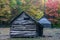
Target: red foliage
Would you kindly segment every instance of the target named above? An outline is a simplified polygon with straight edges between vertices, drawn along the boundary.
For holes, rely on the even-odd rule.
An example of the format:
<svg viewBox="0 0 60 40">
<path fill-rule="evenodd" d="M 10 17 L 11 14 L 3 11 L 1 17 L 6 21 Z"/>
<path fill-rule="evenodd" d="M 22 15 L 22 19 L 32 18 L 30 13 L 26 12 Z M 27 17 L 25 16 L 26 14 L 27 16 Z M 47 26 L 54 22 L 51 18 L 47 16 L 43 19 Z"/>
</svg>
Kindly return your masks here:
<svg viewBox="0 0 60 40">
<path fill-rule="evenodd" d="M 50 21 L 55 23 L 55 22 L 59 21 L 57 19 L 60 15 L 59 13 L 58 15 L 58 11 L 57 13 L 58 9 L 59 1 L 57 0 L 52 1 L 54 0 L 47 0 L 47 2 L 45 4 L 46 7 L 45 12 L 47 16 L 48 14 L 48 17 L 51 16 L 55 16 L 55 18 L 48 18 L 48 20 L 50 20 Z"/>
</svg>

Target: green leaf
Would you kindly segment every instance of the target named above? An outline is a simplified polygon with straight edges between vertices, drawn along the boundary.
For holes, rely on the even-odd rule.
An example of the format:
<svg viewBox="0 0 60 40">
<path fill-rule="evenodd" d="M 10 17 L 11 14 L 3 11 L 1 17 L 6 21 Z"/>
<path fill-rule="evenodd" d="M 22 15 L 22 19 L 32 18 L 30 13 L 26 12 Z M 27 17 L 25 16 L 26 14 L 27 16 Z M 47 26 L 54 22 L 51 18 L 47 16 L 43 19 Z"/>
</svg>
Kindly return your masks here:
<svg viewBox="0 0 60 40">
<path fill-rule="evenodd" d="M 60 14 L 60 10 L 56 11 Z"/>
</svg>

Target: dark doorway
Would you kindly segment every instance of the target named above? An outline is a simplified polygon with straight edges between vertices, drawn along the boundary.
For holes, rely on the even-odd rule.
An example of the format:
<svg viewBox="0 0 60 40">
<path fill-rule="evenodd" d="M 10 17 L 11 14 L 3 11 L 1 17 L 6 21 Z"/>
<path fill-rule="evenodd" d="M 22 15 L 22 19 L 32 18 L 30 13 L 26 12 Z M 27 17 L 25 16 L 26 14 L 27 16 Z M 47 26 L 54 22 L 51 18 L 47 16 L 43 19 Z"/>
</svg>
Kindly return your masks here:
<svg viewBox="0 0 60 40">
<path fill-rule="evenodd" d="M 35 28 L 37 28 L 36 32 L 37 30 L 37 35 L 39 36 L 43 36 L 43 26 L 38 23 L 37 25 L 39 25 Z"/>
</svg>

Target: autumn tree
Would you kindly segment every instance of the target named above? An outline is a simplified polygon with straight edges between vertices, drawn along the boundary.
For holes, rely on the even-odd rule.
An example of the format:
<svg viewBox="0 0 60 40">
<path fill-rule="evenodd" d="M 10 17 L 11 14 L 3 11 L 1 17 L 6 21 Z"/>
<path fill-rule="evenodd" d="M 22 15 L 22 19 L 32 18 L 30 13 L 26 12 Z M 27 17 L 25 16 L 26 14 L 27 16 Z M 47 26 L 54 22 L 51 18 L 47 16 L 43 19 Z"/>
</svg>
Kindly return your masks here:
<svg viewBox="0 0 60 40">
<path fill-rule="evenodd" d="M 9 5 L 9 0 L 0 0 L 0 21 L 6 21 L 10 19 L 11 15 L 11 13 Z"/>
<path fill-rule="evenodd" d="M 46 6 L 45 10 L 45 14 L 46 12 L 47 17 L 52 23 L 54 26 L 58 26 L 59 28 L 60 25 L 60 21 L 59 23 L 60 19 L 59 16 L 60 18 L 60 8 L 59 10 L 60 6 L 59 8 L 60 4 L 60 1 L 58 0 L 47 0 L 45 3 L 45 8 Z"/>
</svg>

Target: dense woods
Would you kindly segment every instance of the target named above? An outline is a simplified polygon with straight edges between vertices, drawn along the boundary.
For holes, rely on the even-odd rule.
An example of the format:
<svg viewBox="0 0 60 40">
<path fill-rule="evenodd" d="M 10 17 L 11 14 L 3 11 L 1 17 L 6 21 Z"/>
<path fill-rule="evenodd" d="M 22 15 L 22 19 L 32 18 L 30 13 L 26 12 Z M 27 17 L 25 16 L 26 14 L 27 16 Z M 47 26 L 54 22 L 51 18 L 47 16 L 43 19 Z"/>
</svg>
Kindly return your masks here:
<svg viewBox="0 0 60 40">
<path fill-rule="evenodd" d="M 43 10 L 44 9 L 44 4 L 43 5 L 44 1 L 40 1 L 40 0 L 37 1 L 37 0 L 33 0 L 31 1 L 31 0 L 0 0 L 0 5 L 2 6 L 0 8 L 1 11 L 0 11 L 0 15 L 2 17 L 5 17 L 4 20 L 7 19 L 6 21 L 10 19 L 12 15 L 13 18 L 15 16 L 22 12 L 22 11 L 24 11 L 34 17 L 34 18 L 39 19 L 44 15 L 43 13 L 45 12 Z M 41 2 L 42 2 L 42 3 Z M 40 4 L 41 3 L 41 4 Z"/>
<path fill-rule="evenodd" d="M 45 14 L 48 19 L 49 20 L 53 23 L 51 24 L 54 24 L 54 26 L 58 26 L 56 25 L 60 26 L 59 24 L 60 24 L 59 20 L 60 22 L 60 17 L 59 19 L 60 15 L 60 1 L 58 0 L 0 0 L 0 23 L 2 21 L 6 21 L 4 22 L 8 21 L 9 23 L 9 19 L 10 20 L 18 15 L 23 11 L 27 13 L 35 19 L 38 20 L 44 16 L 44 12 Z"/>
</svg>

